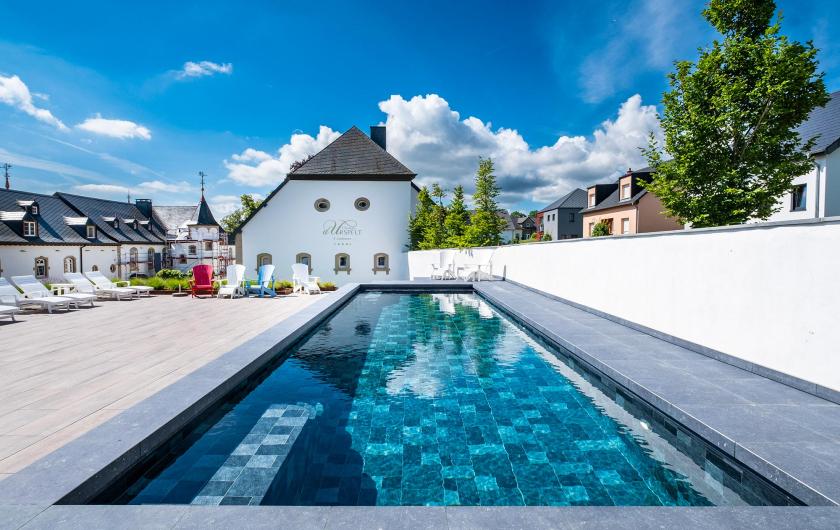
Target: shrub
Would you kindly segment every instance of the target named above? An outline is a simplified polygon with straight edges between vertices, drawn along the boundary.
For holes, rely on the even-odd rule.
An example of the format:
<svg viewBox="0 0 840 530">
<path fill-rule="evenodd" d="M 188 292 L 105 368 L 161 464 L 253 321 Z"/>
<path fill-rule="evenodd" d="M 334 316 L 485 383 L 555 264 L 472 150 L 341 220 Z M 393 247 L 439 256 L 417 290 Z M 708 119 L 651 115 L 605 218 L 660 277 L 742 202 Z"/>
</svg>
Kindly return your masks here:
<svg viewBox="0 0 840 530">
<path fill-rule="evenodd" d="M 541 241 L 551 241 L 552 239 L 551 235 L 547 233 L 543 233 L 542 236 Z"/>
<path fill-rule="evenodd" d="M 592 237 L 597 237 L 606 236 L 610 235 L 610 228 L 608 224 L 604 221 L 600 221 L 593 226 Z"/>
<path fill-rule="evenodd" d="M 282 281 L 278 281 L 274 282 L 274 289 L 289 289 L 293 288 L 293 284 L 291 281 L 287 280 L 280 280 Z"/>
<path fill-rule="evenodd" d="M 319 282 L 318 284 L 320 288 L 325 290 L 334 289 L 336 288 L 336 285 L 332 282 Z"/>
<path fill-rule="evenodd" d="M 157 272 L 156 276 L 165 280 L 168 279 L 185 279 L 191 276 L 191 272 L 189 273 L 185 273 L 178 270 L 172 269 L 163 269 Z"/>
</svg>

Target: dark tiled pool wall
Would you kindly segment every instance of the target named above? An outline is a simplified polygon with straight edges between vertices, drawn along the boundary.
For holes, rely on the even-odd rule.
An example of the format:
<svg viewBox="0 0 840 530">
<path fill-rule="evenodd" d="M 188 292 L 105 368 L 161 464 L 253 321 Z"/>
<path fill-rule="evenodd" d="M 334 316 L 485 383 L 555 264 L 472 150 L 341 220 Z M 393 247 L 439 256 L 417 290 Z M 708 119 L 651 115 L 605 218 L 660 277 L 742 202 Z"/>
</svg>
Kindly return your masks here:
<svg viewBox="0 0 840 530">
<path fill-rule="evenodd" d="M 515 316 L 493 305 L 510 318 L 522 330 L 553 353 L 564 363 L 615 402 L 634 417 L 644 422 L 650 429 L 687 456 L 708 473 L 709 477 L 736 492 L 750 505 L 791 506 L 800 506 L 804 504 L 737 461 L 726 455 L 689 429 L 652 406 L 641 398 L 586 363 L 579 360 L 573 354 L 534 331 Z"/>
</svg>

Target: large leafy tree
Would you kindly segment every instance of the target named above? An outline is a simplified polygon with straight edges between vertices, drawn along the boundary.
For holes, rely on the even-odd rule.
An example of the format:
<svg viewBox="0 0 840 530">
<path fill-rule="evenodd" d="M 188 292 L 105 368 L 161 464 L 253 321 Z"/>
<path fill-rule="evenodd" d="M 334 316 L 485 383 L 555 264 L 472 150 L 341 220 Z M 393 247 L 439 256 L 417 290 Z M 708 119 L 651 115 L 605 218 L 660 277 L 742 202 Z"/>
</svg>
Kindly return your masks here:
<svg viewBox="0 0 840 530">
<path fill-rule="evenodd" d="M 220 224 L 226 233 L 232 233 L 239 228 L 242 224 L 261 204 L 262 200 L 256 198 L 250 194 L 244 194 L 240 196 L 241 206 L 222 219 Z"/>
<path fill-rule="evenodd" d="M 429 193 L 428 189 L 424 186 L 418 193 L 417 204 L 414 214 L 409 219 L 409 224 L 408 228 L 409 236 L 409 250 L 417 250 L 423 248 L 428 248 L 423 246 L 424 239 L 426 235 L 428 225 L 430 224 L 435 205 Z"/>
<path fill-rule="evenodd" d="M 453 188 L 453 197 L 446 214 L 444 223 L 446 234 L 446 242 L 447 246 L 456 247 L 461 247 L 465 246 L 465 235 L 469 222 L 469 215 L 465 203 L 463 186 L 458 185 Z"/>
<path fill-rule="evenodd" d="M 473 195 L 473 203 L 475 207 L 475 212 L 471 217 L 470 224 L 466 232 L 465 242 L 470 246 L 486 246 L 499 245 L 501 241 L 501 234 L 506 223 L 498 214 L 498 207 L 496 200 L 500 192 L 496 181 L 492 159 L 488 158 L 480 158 L 475 180 L 475 191 Z"/>
<path fill-rule="evenodd" d="M 801 139 L 795 130 L 816 106 L 823 106 L 829 100 L 816 58 L 817 51 L 811 42 L 803 44 L 790 40 L 780 33 L 780 17 L 771 25 L 776 6 L 772 0 L 711 0 L 702 15 L 722 34 L 722 41 L 715 40 L 710 48 L 701 50 L 697 63 L 682 61 L 676 63 L 676 71 L 669 74 L 670 90 L 663 95 L 664 113 L 661 119 L 667 161 L 653 137 L 645 153 L 651 166 L 657 170 L 647 188 L 660 198 L 668 214 L 698 227 L 742 223 L 753 218 L 766 219 L 777 209 L 777 199 L 791 188 L 793 178 L 808 172 L 813 167 L 808 155 L 815 139 Z"/>
</svg>

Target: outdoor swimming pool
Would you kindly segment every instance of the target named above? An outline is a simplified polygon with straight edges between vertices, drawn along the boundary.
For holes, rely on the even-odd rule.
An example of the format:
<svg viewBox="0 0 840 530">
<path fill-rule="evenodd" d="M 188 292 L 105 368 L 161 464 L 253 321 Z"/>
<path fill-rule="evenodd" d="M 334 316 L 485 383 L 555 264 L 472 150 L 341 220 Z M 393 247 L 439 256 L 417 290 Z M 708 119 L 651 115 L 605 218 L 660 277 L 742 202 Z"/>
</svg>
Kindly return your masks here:
<svg viewBox="0 0 840 530">
<path fill-rule="evenodd" d="M 660 417 L 639 417 L 637 403 L 625 395 L 600 389 L 595 378 L 571 368 L 565 354 L 547 347 L 473 293 L 434 294 L 363 292 L 356 296 L 256 380 L 217 408 L 212 415 L 156 454 L 95 502 L 127 504 L 400 505 L 690 505 L 790 504 L 795 501 Z"/>
</svg>

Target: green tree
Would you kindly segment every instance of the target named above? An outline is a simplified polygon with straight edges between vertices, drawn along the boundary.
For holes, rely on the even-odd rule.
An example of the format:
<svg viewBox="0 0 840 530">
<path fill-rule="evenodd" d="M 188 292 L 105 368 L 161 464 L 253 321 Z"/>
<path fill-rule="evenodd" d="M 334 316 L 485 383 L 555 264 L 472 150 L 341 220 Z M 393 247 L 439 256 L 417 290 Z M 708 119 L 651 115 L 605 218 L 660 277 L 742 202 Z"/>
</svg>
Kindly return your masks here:
<svg viewBox="0 0 840 530">
<path fill-rule="evenodd" d="M 447 210 L 443 202 L 447 192 L 439 185 L 435 182 L 429 195 L 432 199 L 437 201 L 433 203 L 429 216 L 429 220 L 426 224 L 423 239 L 420 244 L 420 249 L 436 249 L 444 247 L 446 242 L 446 237 L 445 222 Z"/>
<path fill-rule="evenodd" d="M 252 214 L 261 205 L 262 200 L 256 198 L 250 194 L 244 194 L 240 196 L 241 206 L 223 218 L 220 223 L 225 232 L 232 233 L 238 229 L 246 219 L 248 219 Z"/>
<path fill-rule="evenodd" d="M 453 188 L 453 197 L 448 209 L 444 223 L 446 234 L 446 246 L 459 247 L 465 246 L 465 235 L 469 222 L 469 213 L 466 209 L 463 186 L 458 185 Z"/>
<path fill-rule="evenodd" d="M 536 216 L 538 212 L 537 210 L 531 210 L 528 215 L 530 217 L 535 220 L 536 220 Z"/>
<path fill-rule="evenodd" d="M 593 227 L 591 237 L 599 237 L 611 235 L 610 232 L 610 228 L 609 224 L 602 220 L 595 224 Z"/>
<path fill-rule="evenodd" d="M 663 95 L 664 112 L 661 121 L 665 141 L 663 150 L 673 158 L 666 160 L 652 134 L 648 148 L 643 150 L 650 164 L 656 171 L 651 182 L 644 186 L 659 197 L 669 215 L 698 227 L 742 223 L 752 218 L 766 219 L 776 210 L 778 197 L 791 189 L 793 178 L 808 172 L 813 167 L 808 155 L 815 139 L 801 139 L 795 129 L 806 119 L 813 108 L 824 105 L 829 99 L 816 58 L 817 51 L 811 42 L 800 44 L 780 34 L 780 17 L 771 25 L 776 6 L 772 0 L 711 0 L 702 15 L 722 34 L 723 41 L 714 40 L 710 48 L 702 50 L 696 65 L 689 61 L 678 61 L 669 77 L 670 90 Z"/>
<path fill-rule="evenodd" d="M 466 232 L 465 242 L 470 246 L 489 246 L 501 244 L 501 234 L 506 224 L 505 220 L 498 215 L 498 207 L 496 200 L 500 192 L 499 188 L 496 183 L 492 159 L 480 158 L 475 180 L 475 191 L 473 195 L 473 203 L 476 209 L 470 220 L 470 224 Z"/>
<path fill-rule="evenodd" d="M 419 192 L 417 198 L 417 205 L 414 214 L 409 219 L 409 224 L 408 228 L 409 236 L 409 250 L 417 250 L 423 248 L 422 246 L 435 205 L 429 193 L 428 189 L 424 186 Z"/>
</svg>

